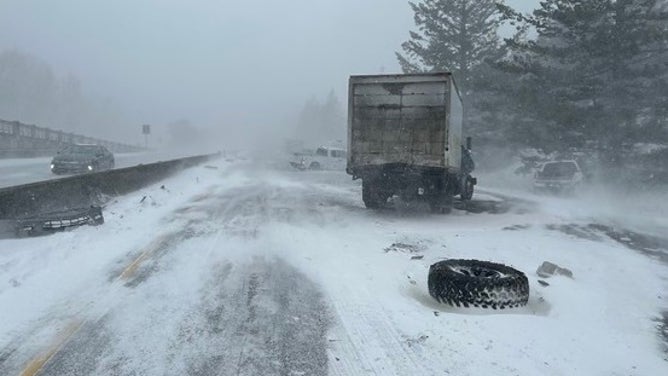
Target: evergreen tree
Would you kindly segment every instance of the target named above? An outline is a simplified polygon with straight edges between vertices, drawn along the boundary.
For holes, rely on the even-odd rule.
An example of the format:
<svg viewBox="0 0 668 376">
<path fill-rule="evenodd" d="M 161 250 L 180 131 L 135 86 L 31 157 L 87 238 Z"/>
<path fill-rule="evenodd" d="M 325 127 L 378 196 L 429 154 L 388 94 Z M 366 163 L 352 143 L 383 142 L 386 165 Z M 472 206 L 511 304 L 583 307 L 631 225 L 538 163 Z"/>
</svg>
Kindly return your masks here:
<svg viewBox="0 0 668 376">
<path fill-rule="evenodd" d="M 121 129 L 126 133 L 126 139 L 133 139 L 136 132 L 135 126 L 129 123 L 124 124 L 121 110 L 107 101 L 101 103 L 85 96 L 79 79 L 73 73 L 60 78 L 55 74 L 49 64 L 36 57 L 17 50 L 0 51 L 0 120 L 14 120 L 86 135 L 117 140 Z"/>
<path fill-rule="evenodd" d="M 666 47 L 668 47 L 667 16 L 659 9 L 657 0 L 547 0 L 530 16 L 521 15 L 503 6 L 503 12 L 516 22 L 523 22 L 532 26 L 538 35 L 535 40 L 508 40 L 507 44 L 513 52 L 512 59 L 505 64 L 505 71 L 517 73 L 520 84 L 512 97 L 521 102 L 522 111 L 516 112 L 516 135 L 524 135 L 526 141 L 545 148 L 560 149 L 596 142 L 613 155 L 619 155 L 622 141 L 641 138 L 648 131 L 662 128 L 658 124 L 666 119 L 660 115 L 668 97 Z"/>
<path fill-rule="evenodd" d="M 495 126 L 485 120 L 491 118 L 483 106 L 488 87 L 489 63 L 498 59 L 503 55 L 497 32 L 501 19 L 495 0 L 424 0 L 409 3 L 415 14 L 414 18 L 418 31 L 410 31 L 410 39 L 402 44 L 403 53 L 395 53 L 404 72 L 437 71 L 449 71 L 453 73 L 464 102 L 464 121 L 468 130 L 476 134 Z"/>
</svg>

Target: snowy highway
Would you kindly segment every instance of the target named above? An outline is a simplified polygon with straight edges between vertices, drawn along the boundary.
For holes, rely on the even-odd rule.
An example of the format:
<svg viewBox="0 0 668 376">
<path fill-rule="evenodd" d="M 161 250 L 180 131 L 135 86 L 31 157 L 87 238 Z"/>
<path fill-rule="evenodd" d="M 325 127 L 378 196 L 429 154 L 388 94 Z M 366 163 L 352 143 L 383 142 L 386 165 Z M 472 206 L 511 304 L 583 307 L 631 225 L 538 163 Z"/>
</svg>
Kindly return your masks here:
<svg viewBox="0 0 668 376">
<path fill-rule="evenodd" d="M 187 170 L 164 181 L 111 202 L 104 208 L 105 224 L 37 238 L 0 240 L 0 375 L 620 375 L 668 375 L 668 353 L 659 331 L 661 313 L 668 309 L 668 244 L 658 235 L 642 235 L 599 211 L 585 211 L 579 199 L 522 197 L 494 189 L 482 190 L 469 205 L 458 204 L 450 215 L 428 214 L 422 207 L 370 212 L 361 204 L 360 185 L 343 172 L 274 170 L 260 163 L 216 161 Z M 472 258 L 506 263 L 528 274 L 532 294 L 526 307 L 508 311 L 467 310 L 441 305 L 429 296 L 426 285 L 429 265 L 446 258 Z M 574 278 L 554 276 L 543 287 L 535 271 L 544 260 L 572 269 Z"/>
<path fill-rule="evenodd" d="M 43 157 L 41 158 L 28 158 L 6 159 L 0 159 L 0 188 L 41 181 L 61 178 L 68 175 L 56 175 L 51 172 L 49 167 L 52 157 Z M 125 153 L 115 154 L 115 168 L 121 168 L 167 160 L 183 156 L 176 153 L 160 151 L 150 151 L 152 152 L 130 153 Z"/>
</svg>

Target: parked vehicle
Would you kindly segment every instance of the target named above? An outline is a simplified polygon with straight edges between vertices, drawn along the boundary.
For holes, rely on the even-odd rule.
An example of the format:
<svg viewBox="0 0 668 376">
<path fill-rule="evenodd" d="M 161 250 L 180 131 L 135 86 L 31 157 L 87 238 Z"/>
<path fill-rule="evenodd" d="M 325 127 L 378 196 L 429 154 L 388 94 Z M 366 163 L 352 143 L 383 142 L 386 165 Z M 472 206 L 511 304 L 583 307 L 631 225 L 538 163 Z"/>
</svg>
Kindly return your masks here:
<svg viewBox="0 0 668 376">
<path fill-rule="evenodd" d="M 317 148 L 314 153 L 304 152 L 298 153 L 294 153 L 294 158 L 290 163 L 293 167 L 300 170 L 304 170 L 308 169 L 313 170 L 339 170 L 343 171 L 346 165 L 346 150 L 341 148 L 320 146 L 322 147 Z"/>
<path fill-rule="evenodd" d="M 584 181 L 584 176 L 577 161 L 573 160 L 562 160 L 560 161 L 552 161 L 544 163 L 539 170 L 535 173 L 533 186 L 535 191 L 548 191 L 556 193 L 567 192 L 572 192 Z"/>
<path fill-rule="evenodd" d="M 425 201 L 436 211 L 449 211 L 453 196 L 460 195 L 463 200 L 471 200 L 477 180 L 470 174 L 474 170 L 470 138 L 462 145 L 462 127 L 463 109 L 459 93 L 451 73 L 428 73 L 423 74 L 355 76 L 350 77 L 349 86 L 348 158 L 346 171 L 356 179 L 362 179 L 362 198 L 367 208 L 379 208 L 384 206 L 393 195 L 398 195 L 404 200 L 416 200 Z"/>
<path fill-rule="evenodd" d="M 114 168 L 115 163 L 113 154 L 103 146 L 91 144 L 74 144 L 66 147 L 57 153 L 57 155 L 53 158 L 50 166 L 51 171 L 55 174 L 82 173 L 100 171 Z"/>
</svg>

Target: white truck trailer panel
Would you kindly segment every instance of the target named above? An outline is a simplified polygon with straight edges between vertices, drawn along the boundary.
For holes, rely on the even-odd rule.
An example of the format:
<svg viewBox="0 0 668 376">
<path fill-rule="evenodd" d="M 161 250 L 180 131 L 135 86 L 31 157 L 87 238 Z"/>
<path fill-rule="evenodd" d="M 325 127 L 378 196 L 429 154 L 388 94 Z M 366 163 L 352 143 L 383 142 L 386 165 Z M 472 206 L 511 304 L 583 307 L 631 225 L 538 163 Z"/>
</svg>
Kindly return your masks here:
<svg viewBox="0 0 668 376">
<path fill-rule="evenodd" d="M 459 171 L 461 163 L 462 119 L 462 107 L 460 98 L 452 76 L 447 73 L 435 73 L 431 74 L 364 76 L 354 76 L 350 78 L 349 93 L 348 136 L 349 140 L 348 169 L 397 163 L 413 166 L 443 168 L 451 172 Z"/>
</svg>

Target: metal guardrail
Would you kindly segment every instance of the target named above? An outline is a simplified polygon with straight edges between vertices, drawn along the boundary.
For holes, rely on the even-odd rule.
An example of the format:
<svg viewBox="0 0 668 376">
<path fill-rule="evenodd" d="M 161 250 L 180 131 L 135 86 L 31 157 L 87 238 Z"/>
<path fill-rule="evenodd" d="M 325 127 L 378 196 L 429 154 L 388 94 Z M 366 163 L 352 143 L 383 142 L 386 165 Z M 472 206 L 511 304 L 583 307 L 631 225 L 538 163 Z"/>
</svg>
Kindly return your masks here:
<svg viewBox="0 0 668 376">
<path fill-rule="evenodd" d="M 0 219 L 19 219 L 37 215 L 48 212 L 62 211 L 70 209 L 103 204 L 105 197 L 125 194 L 161 180 L 176 172 L 202 163 L 219 156 L 219 154 L 210 154 L 176 159 L 168 161 L 146 164 L 130 167 L 74 176 L 4 188 L 0 188 Z"/>
<path fill-rule="evenodd" d="M 99 139 L 38 126 L 34 125 L 24 124 L 17 121 L 8 121 L 0 119 L 0 157 L 19 156 L 27 156 L 50 155 L 67 144 L 96 144 L 103 145 L 111 151 L 117 153 L 142 151 L 143 148 L 126 144 Z"/>
</svg>

